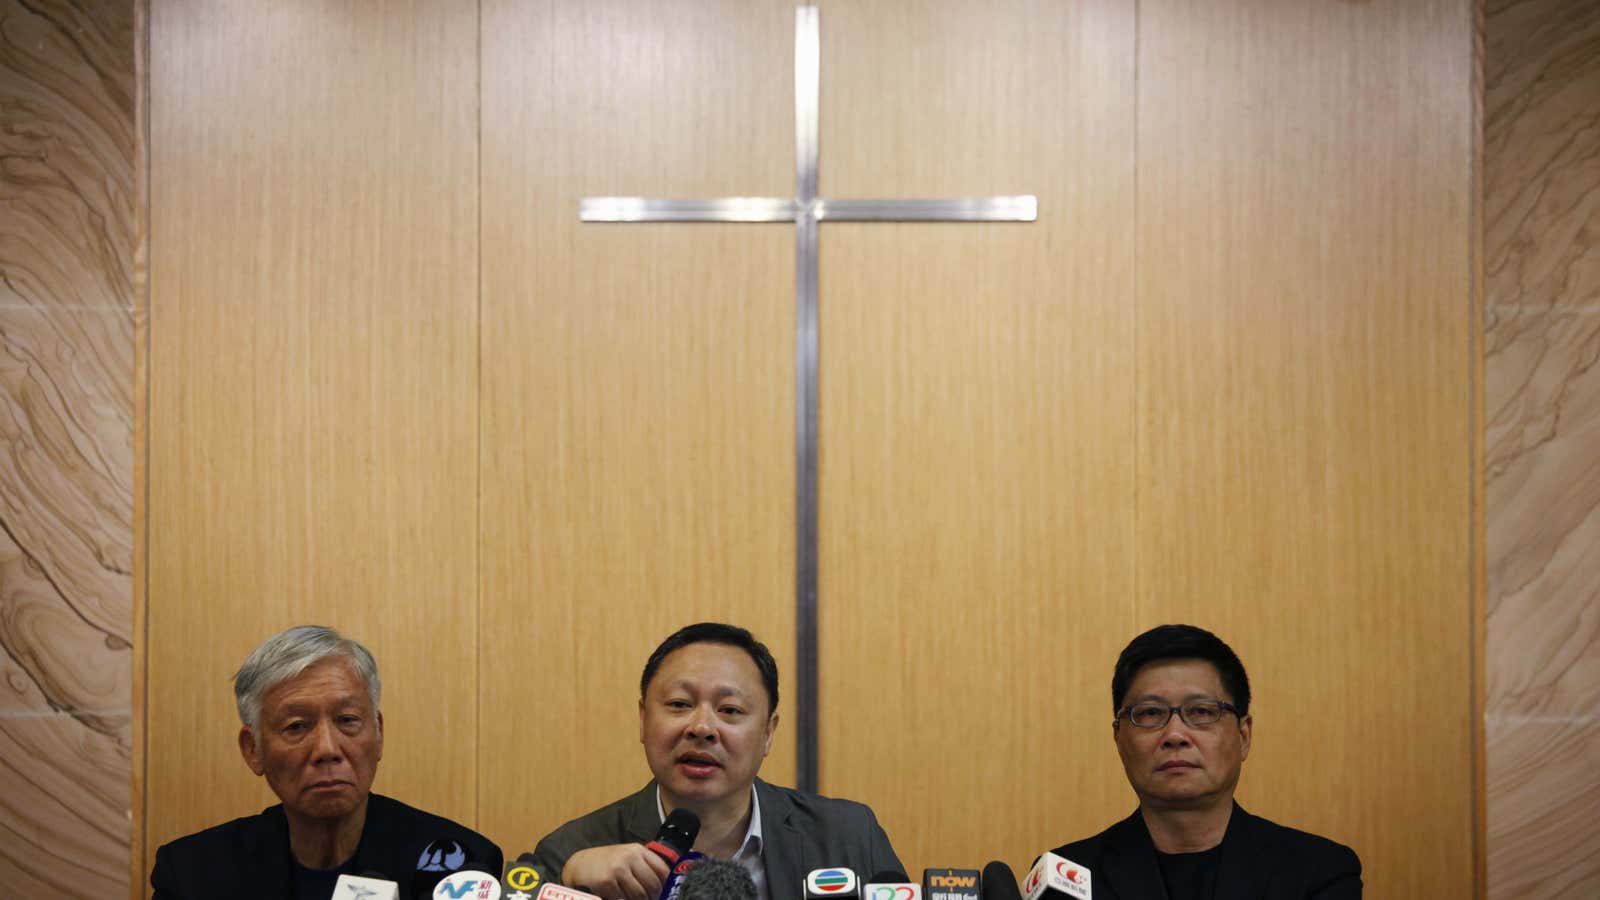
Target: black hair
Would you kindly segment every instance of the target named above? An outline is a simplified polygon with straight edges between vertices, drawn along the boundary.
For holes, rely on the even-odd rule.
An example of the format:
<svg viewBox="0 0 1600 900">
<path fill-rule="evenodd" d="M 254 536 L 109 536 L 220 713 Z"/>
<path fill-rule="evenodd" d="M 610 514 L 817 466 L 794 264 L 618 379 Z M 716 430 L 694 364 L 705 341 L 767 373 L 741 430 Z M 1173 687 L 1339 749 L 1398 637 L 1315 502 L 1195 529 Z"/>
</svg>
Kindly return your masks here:
<svg viewBox="0 0 1600 900">
<path fill-rule="evenodd" d="M 650 683 L 666 656 L 687 645 L 704 642 L 723 644 L 743 650 L 750 656 L 759 672 L 769 700 L 769 715 L 777 710 L 779 698 L 778 671 L 776 662 L 768 648 L 754 637 L 749 630 L 725 623 L 703 622 L 686 626 L 669 636 L 652 652 L 645 665 L 640 681 L 640 694 L 642 699 Z"/>
<path fill-rule="evenodd" d="M 1192 625 L 1169 624 L 1155 627 L 1134 638 L 1121 653 L 1116 664 L 1112 681 L 1113 711 L 1120 711 L 1126 693 L 1140 669 L 1154 662 L 1178 659 L 1197 659 L 1210 663 L 1217 670 L 1223 687 L 1241 718 L 1249 713 L 1250 687 L 1244 667 L 1232 649 L 1213 633 Z"/>
</svg>

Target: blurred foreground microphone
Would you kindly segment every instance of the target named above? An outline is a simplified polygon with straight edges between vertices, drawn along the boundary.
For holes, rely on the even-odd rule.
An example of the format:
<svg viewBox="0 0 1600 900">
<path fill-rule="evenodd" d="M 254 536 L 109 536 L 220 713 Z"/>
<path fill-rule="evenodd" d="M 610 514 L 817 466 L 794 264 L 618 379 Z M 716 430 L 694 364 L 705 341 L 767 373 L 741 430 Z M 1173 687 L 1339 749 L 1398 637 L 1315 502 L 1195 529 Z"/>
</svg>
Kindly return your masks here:
<svg viewBox="0 0 1600 900">
<path fill-rule="evenodd" d="M 874 874 L 863 886 L 862 893 L 863 900 L 922 900 L 922 886 L 909 881 L 909 877 L 903 872 L 891 870 Z"/>
<path fill-rule="evenodd" d="M 539 887 L 541 876 L 534 862 L 535 858 L 532 853 L 525 852 L 507 866 L 500 881 L 505 893 L 506 900 L 532 900 Z"/>
<path fill-rule="evenodd" d="M 501 900 L 502 892 L 500 884 L 494 876 L 484 871 L 471 869 L 465 869 L 448 875 L 438 882 L 432 894 L 433 900 Z"/>
<path fill-rule="evenodd" d="M 991 861 L 982 871 L 981 888 L 982 900 L 1021 900 L 1019 888 L 1013 872 L 1006 863 L 999 861 Z"/>
<path fill-rule="evenodd" d="M 330 900 L 399 900 L 399 886 L 397 882 L 375 877 L 340 874 Z"/>
<path fill-rule="evenodd" d="M 1091 900 L 1092 895 L 1089 869 L 1048 851 L 1036 861 L 1022 887 L 1025 900 Z"/>
<path fill-rule="evenodd" d="M 835 868 L 814 869 L 805 878 L 805 900 L 822 900 L 822 898 L 860 898 L 860 886 L 854 872 L 847 868 Z"/>
<path fill-rule="evenodd" d="M 758 895 L 754 881 L 748 869 L 735 861 L 705 858 L 692 867 L 681 879 L 678 894 L 679 900 L 757 900 Z"/>
<path fill-rule="evenodd" d="M 930 868 L 924 870 L 923 881 L 923 900 L 980 900 L 980 874 L 978 870 L 972 869 Z"/>
<path fill-rule="evenodd" d="M 692 847 L 700 829 L 701 824 L 697 815 L 690 810 L 679 808 L 673 810 L 663 822 L 654 840 L 645 846 L 667 861 L 669 865 L 675 864 L 683 854 L 688 853 Z"/>
</svg>

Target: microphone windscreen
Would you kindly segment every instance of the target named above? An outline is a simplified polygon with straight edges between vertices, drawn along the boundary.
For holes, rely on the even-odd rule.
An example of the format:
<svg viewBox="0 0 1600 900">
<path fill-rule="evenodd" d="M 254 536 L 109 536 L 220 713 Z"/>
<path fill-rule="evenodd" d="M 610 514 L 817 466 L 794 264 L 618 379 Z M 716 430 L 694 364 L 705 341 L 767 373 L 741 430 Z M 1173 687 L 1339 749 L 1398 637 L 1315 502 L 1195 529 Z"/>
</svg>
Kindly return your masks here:
<svg viewBox="0 0 1600 900">
<path fill-rule="evenodd" d="M 982 900 L 1021 900 L 1021 894 L 1013 872 L 1007 864 L 1001 861 L 992 861 L 983 869 L 981 879 L 981 890 Z"/>
<path fill-rule="evenodd" d="M 678 900 L 757 900 L 757 889 L 750 873 L 742 864 L 728 860 L 708 858 L 702 860 L 683 876 Z"/>
<path fill-rule="evenodd" d="M 672 863 L 692 848 L 701 824 L 697 815 L 688 809 L 678 808 L 668 814 L 649 847 Z"/>
</svg>

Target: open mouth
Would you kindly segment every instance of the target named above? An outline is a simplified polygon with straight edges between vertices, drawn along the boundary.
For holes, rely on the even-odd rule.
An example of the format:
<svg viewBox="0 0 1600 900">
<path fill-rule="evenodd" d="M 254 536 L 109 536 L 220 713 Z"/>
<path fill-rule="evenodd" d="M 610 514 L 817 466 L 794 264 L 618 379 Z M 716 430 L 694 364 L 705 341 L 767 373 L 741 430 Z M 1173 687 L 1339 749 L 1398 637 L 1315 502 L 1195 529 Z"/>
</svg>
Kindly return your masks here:
<svg viewBox="0 0 1600 900">
<path fill-rule="evenodd" d="M 694 777 L 704 777 L 712 774 L 722 766 L 716 759 L 706 754 L 692 752 L 679 755 L 676 760 L 676 764 L 687 774 Z"/>
</svg>

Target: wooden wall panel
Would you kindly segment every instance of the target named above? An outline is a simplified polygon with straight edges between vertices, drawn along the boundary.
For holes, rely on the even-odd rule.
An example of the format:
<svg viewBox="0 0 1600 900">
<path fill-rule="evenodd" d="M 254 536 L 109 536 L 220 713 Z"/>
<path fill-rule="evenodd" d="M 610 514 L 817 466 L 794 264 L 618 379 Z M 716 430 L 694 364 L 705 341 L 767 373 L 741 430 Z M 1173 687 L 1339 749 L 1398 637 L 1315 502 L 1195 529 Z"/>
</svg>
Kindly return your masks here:
<svg viewBox="0 0 1600 900">
<path fill-rule="evenodd" d="M 135 240 L 134 17 L 131 3 L 0 2 L 0 408 L 0 897 L 111 895 L 126 892 L 131 728 L 132 589 L 133 263 Z"/>
<path fill-rule="evenodd" d="M 1600 472 L 1596 452 L 1600 439 L 1600 254 L 1600 129 L 1600 5 L 1584 0 L 1488 3 L 1486 30 L 1485 210 L 1487 337 L 1488 694 L 1486 716 L 1488 785 L 1488 896 L 1497 900 L 1600 896 L 1600 836 L 1591 825 L 1600 800 L 1600 713 L 1600 620 L 1594 615 L 1600 592 Z"/>
<path fill-rule="evenodd" d="M 486 654 L 479 694 L 485 716 L 478 742 L 484 828 L 514 856 L 556 825 L 640 787 L 650 777 L 638 741 L 637 680 L 649 651 L 673 629 L 701 619 L 731 620 L 751 628 L 772 647 L 785 678 L 793 675 L 793 225 L 580 225 L 580 196 L 793 196 L 793 6 L 787 2 L 663 4 L 581 1 L 538 4 L 487 2 L 483 9 L 483 164 L 482 643 Z M 762 775 L 781 784 L 793 781 L 793 725 L 783 724 Z M 779 715 L 793 712 L 791 692 Z"/>
<path fill-rule="evenodd" d="M 1224 5 L 1144 2 L 1140 22 L 1138 222 L 1138 627 L 1181 619 L 1212 627 L 1235 645 L 1254 678 L 1256 731 L 1239 798 L 1252 811 L 1349 842 L 1363 858 L 1371 897 L 1468 897 L 1474 893 L 1473 498 L 1473 293 L 1470 225 L 1474 140 L 1473 4 L 1459 0 L 1382 5 L 1251 0 Z"/>
<path fill-rule="evenodd" d="M 1041 850 L 1092 832 L 1125 812 L 1127 790 L 1111 751 L 1106 686 L 1119 641 L 1133 628 L 1133 399 L 1134 6 L 1116 1 L 1083 3 L 929 4 L 914 2 L 822 5 L 821 194 L 831 197 L 923 197 L 1035 193 L 1041 215 L 1037 224 L 828 224 L 821 228 L 821 789 L 872 804 L 911 873 L 928 866 L 978 866 L 999 857 L 1021 872 Z"/>
<path fill-rule="evenodd" d="M 237 756 L 230 677 L 256 642 L 285 626 L 309 622 L 332 625 L 367 644 L 378 658 L 385 686 L 386 751 L 375 788 L 469 823 L 475 822 L 478 636 L 475 589 L 477 460 L 476 19 L 448 0 L 380 5 L 342 3 L 157 3 L 151 8 L 151 192 L 149 500 L 147 854 L 174 837 L 260 808 L 274 799 Z"/>
</svg>

